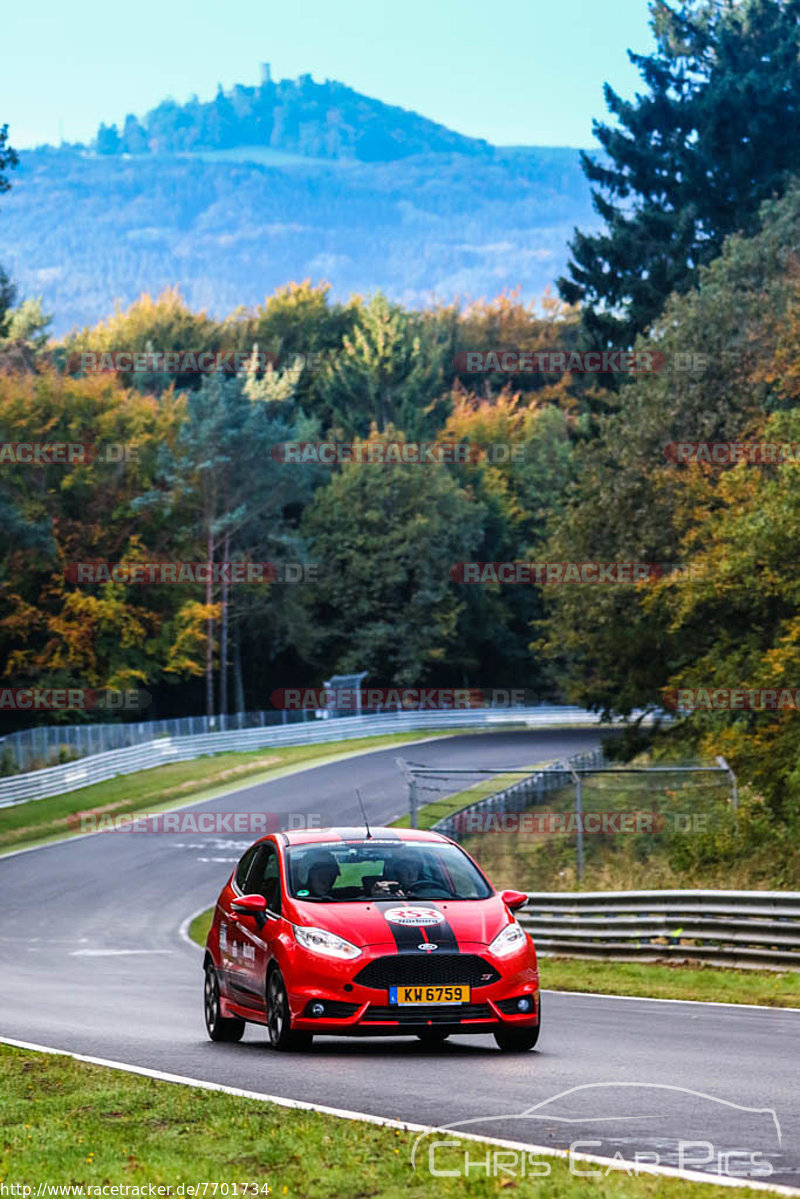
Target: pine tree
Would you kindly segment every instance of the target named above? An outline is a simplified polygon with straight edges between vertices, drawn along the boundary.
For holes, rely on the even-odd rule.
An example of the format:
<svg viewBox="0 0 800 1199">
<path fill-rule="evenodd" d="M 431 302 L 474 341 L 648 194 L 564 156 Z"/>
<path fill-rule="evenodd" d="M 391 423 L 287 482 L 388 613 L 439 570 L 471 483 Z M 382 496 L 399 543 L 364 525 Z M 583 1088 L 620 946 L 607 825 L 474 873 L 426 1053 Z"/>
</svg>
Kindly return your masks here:
<svg viewBox="0 0 800 1199">
<path fill-rule="evenodd" d="M 601 347 L 629 345 L 658 316 L 669 293 L 685 291 L 695 283 L 698 269 L 718 255 L 724 238 L 732 232 L 754 233 L 762 200 L 782 194 L 792 173 L 800 170 L 800 0 L 681 0 L 677 7 L 655 0 L 651 8 L 656 50 L 651 56 L 629 53 L 648 90 L 626 102 L 607 84 L 603 92 L 615 125 L 595 122 L 594 131 L 605 154 L 595 158 L 583 154 L 583 170 L 592 184 L 595 207 L 607 228 L 596 235 L 576 231 L 568 277 L 559 280 L 560 293 L 568 302 L 584 304 L 583 329 L 588 343 Z"/>
<path fill-rule="evenodd" d="M 9 190 L 11 185 L 4 172 L 15 167 L 18 163 L 18 156 L 12 147 L 7 143 L 8 126 L 3 124 L 0 128 L 0 194 Z M 16 289 L 5 271 L 0 266 L 0 338 L 4 335 L 7 326 L 8 314 L 16 297 Z"/>
<path fill-rule="evenodd" d="M 373 424 L 381 433 L 390 423 L 399 426 L 411 437 L 428 435 L 440 424 L 445 412 L 443 393 L 443 361 L 444 347 L 432 325 L 388 300 L 383 294 L 377 293 L 359 308 L 353 330 L 343 335 L 341 351 L 327 361 L 318 381 L 317 388 L 326 422 L 342 428 L 348 435 L 367 436 Z"/>
</svg>

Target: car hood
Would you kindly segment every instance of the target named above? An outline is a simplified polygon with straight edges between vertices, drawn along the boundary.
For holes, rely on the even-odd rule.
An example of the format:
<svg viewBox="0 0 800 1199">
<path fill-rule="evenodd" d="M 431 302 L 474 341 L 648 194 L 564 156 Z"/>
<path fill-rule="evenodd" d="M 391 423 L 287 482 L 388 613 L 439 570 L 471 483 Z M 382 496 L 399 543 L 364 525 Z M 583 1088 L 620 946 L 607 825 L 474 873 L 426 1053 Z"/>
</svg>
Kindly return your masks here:
<svg viewBox="0 0 800 1199">
<path fill-rule="evenodd" d="M 458 901 L 400 900 L 384 900 L 365 902 L 313 903 L 293 900 L 297 924 L 316 926 L 336 934 L 359 946 L 382 945 L 401 950 L 414 948 L 419 941 L 428 940 L 455 951 L 466 943 L 488 945 L 511 918 L 500 896 L 493 896 L 485 900 Z"/>
</svg>

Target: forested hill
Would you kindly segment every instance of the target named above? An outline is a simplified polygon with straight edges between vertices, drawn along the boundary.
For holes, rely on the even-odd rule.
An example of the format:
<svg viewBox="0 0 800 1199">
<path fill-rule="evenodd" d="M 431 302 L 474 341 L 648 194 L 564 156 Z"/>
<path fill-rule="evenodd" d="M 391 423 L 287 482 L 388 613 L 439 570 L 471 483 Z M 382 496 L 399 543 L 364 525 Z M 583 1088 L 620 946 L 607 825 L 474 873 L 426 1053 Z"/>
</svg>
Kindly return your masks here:
<svg viewBox="0 0 800 1199">
<path fill-rule="evenodd" d="M 226 93 L 220 84 L 214 101 L 200 102 L 196 96 L 183 106 L 167 99 L 148 113 L 141 123 L 132 113 L 122 127 L 101 125 L 94 146 L 100 154 L 158 153 L 260 146 L 314 158 L 353 159 L 367 162 L 390 161 L 421 153 L 454 152 L 479 155 L 492 152 L 487 142 L 460 135 L 415 113 L 365 96 L 337 81 L 314 82 L 309 74 L 294 80 L 271 81 L 268 63 L 262 65 L 262 82 L 256 87 L 237 85 Z"/>
<path fill-rule="evenodd" d="M 221 316 L 239 306 L 260 304 L 278 285 L 305 278 L 328 281 L 336 298 L 379 290 L 410 306 L 495 295 L 518 286 L 523 299 L 537 298 L 564 271 L 572 229 L 598 225 L 576 149 L 539 147 L 499 148 L 456 134 L 414 113 L 387 106 L 336 83 L 317 84 L 303 78 L 252 88 L 236 87 L 207 103 L 163 103 L 142 119 L 130 116 L 121 127 L 103 126 L 92 146 L 45 147 L 23 153 L 11 190 L 0 202 L 0 261 L 15 279 L 21 296 L 41 296 L 57 334 L 104 318 L 118 301 L 126 306 L 142 293 L 177 285 L 191 306 Z"/>
</svg>

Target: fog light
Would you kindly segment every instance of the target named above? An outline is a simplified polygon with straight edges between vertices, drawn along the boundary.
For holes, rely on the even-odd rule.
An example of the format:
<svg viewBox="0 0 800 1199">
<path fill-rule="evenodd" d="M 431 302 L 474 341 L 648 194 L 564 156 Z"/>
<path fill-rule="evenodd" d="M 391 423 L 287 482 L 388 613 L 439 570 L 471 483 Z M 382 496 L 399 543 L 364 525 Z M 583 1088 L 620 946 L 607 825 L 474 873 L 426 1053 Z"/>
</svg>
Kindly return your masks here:
<svg viewBox="0 0 800 1199">
<path fill-rule="evenodd" d="M 320 1017 L 324 1015 L 325 1009 L 322 1003 L 317 1002 L 312 1004 L 310 1008 L 310 1015 L 313 1017 Z"/>
<path fill-rule="evenodd" d="M 517 1006 L 518 1010 L 524 1013 L 530 1011 L 532 1008 L 532 1001 L 526 997 L 518 999 Z"/>
</svg>

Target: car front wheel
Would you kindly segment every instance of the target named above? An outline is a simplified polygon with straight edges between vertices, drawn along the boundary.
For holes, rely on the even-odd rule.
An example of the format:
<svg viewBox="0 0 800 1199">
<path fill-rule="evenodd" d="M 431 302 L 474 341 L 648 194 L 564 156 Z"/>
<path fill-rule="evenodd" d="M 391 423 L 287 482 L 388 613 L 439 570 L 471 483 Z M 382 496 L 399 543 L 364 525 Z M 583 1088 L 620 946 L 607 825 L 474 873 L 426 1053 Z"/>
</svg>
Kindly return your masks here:
<svg viewBox="0 0 800 1199">
<path fill-rule="evenodd" d="M 210 961 L 205 967 L 204 998 L 204 1011 L 206 1027 L 211 1040 L 218 1042 L 238 1042 L 244 1033 L 245 1021 L 237 1018 L 228 1018 L 221 1016 L 220 991 L 217 973 L 213 965 Z"/>
<path fill-rule="evenodd" d="M 506 1028 L 500 1029 L 494 1033 L 495 1041 L 501 1050 L 507 1052 L 521 1052 L 528 1051 L 534 1048 L 538 1042 L 541 1025 L 541 997 L 538 998 L 538 1022 L 536 1026 L 531 1028 Z"/>
<path fill-rule="evenodd" d="M 311 1033 L 294 1031 L 291 1027 L 291 1018 L 287 992 L 283 976 L 276 966 L 270 973 L 267 984 L 267 1026 L 271 1047 L 279 1051 L 289 1051 L 305 1049 L 311 1045 L 313 1037 Z"/>
</svg>

